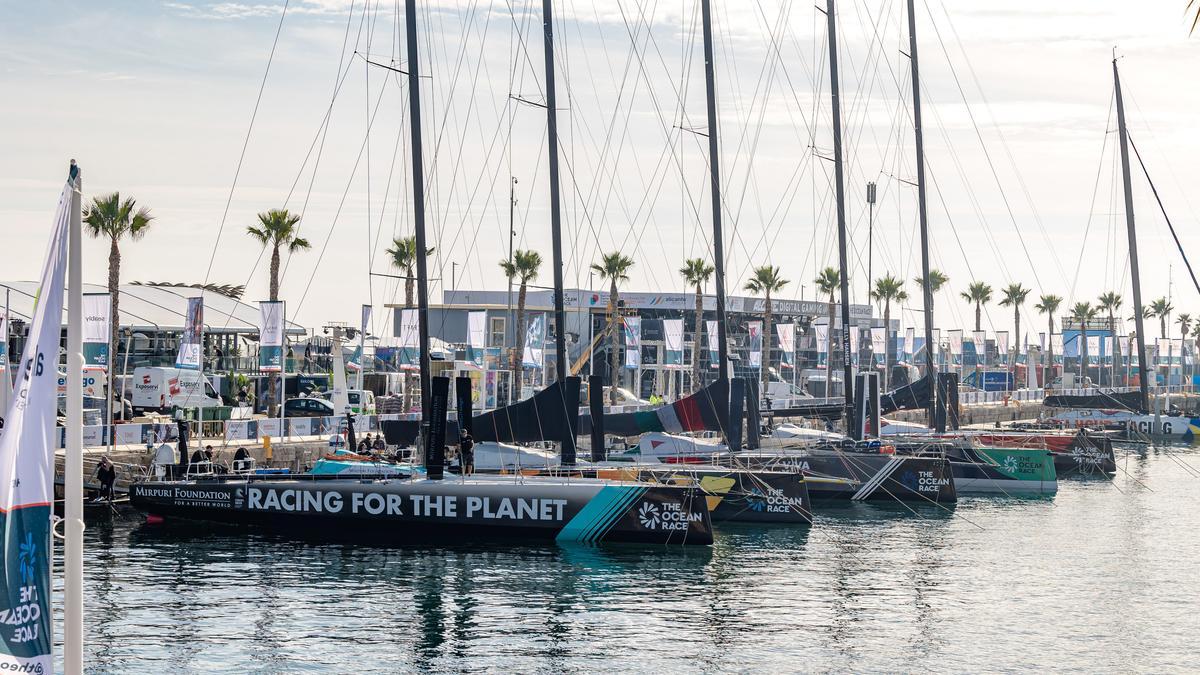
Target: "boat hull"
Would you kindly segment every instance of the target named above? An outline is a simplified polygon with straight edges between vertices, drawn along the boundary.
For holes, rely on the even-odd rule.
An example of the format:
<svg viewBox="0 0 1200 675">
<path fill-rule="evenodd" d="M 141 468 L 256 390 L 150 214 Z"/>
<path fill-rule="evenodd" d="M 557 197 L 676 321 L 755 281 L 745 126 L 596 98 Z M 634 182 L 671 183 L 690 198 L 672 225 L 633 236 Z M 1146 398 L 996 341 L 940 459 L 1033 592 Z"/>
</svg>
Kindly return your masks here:
<svg viewBox="0 0 1200 675">
<path fill-rule="evenodd" d="M 1018 495 L 1051 495 L 1057 492 L 1057 477 L 1051 453 L 1047 450 L 1016 448 L 956 448 L 949 451 L 957 494 Z"/>
<path fill-rule="evenodd" d="M 950 463 L 945 457 L 895 455 L 809 448 L 786 448 L 775 451 L 731 455 L 729 461 L 748 468 L 795 471 L 805 476 L 811 503 L 818 508 L 825 502 L 850 500 L 857 501 L 898 501 L 923 503 L 951 503 L 958 500 Z"/>
<path fill-rule="evenodd" d="M 606 542 L 711 545 L 711 522 L 703 493 L 697 487 L 580 480 L 498 479 L 466 479 L 440 480 L 219 480 L 182 482 L 156 481 L 133 484 L 130 489 L 132 506 L 166 523 L 178 518 L 207 521 L 328 539 L 384 544 L 420 544 L 474 540 L 530 540 L 591 543 Z"/>
</svg>

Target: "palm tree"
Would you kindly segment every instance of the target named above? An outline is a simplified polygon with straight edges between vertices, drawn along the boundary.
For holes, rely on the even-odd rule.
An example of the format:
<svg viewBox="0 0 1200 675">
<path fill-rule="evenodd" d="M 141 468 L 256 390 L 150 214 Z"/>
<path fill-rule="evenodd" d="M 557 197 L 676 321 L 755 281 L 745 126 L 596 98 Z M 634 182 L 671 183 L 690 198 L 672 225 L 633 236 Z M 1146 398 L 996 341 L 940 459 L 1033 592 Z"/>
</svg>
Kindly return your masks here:
<svg viewBox="0 0 1200 675">
<path fill-rule="evenodd" d="M 309 249 L 311 244 L 305 239 L 297 236 L 300 216 L 291 214 L 285 209 L 273 209 L 258 214 L 259 226 L 247 226 L 247 233 L 264 246 L 270 246 L 272 252 L 270 266 L 270 301 L 277 301 L 279 289 L 280 248 L 285 247 L 289 253 Z M 276 380 L 272 376 L 269 380 L 269 415 L 274 416 L 276 401 Z"/>
<path fill-rule="evenodd" d="M 1087 328 L 1088 322 L 1095 318 L 1097 309 L 1087 302 L 1078 302 L 1073 306 L 1071 315 L 1072 319 L 1078 323 L 1080 332 L 1080 347 L 1081 359 L 1080 372 L 1082 377 L 1088 377 Z"/>
<path fill-rule="evenodd" d="M 1174 308 L 1170 301 L 1165 298 L 1160 298 L 1153 301 L 1150 306 L 1150 316 L 1157 317 L 1160 321 L 1160 337 L 1167 338 L 1167 326 L 1170 315 Z"/>
<path fill-rule="evenodd" d="M 619 318 L 617 312 L 619 304 L 619 283 L 629 279 L 628 272 L 634 264 L 633 260 L 619 251 L 603 254 L 601 263 L 593 263 L 590 268 L 603 280 L 607 278 L 610 282 L 610 296 L 608 306 L 608 329 L 610 340 L 610 403 L 615 405 L 617 401 L 617 389 L 619 382 Z"/>
<path fill-rule="evenodd" d="M 973 282 L 968 287 L 967 291 L 959 293 L 961 297 L 969 302 L 973 303 L 975 307 L 975 332 L 981 331 L 981 315 L 982 305 L 990 301 L 992 296 L 992 287 L 984 282 Z"/>
<path fill-rule="evenodd" d="M 1006 307 L 1013 306 L 1014 316 L 1014 337 L 1013 344 L 1015 353 L 1019 354 L 1021 342 L 1020 321 L 1020 307 L 1025 301 L 1031 289 L 1025 288 L 1021 283 L 1011 283 L 1002 290 L 1002 298 L 999 304 Z"/>
<path fill-rule="evenodd" d="M 1058 310 L 1063 301 L 1062 297 L 1051 294 L 1049 295 L 1042 295 L 1035 307 L 1039 312 L 1047 315 L 1048 323 L 1047 343 L 1048 351 L 1047 367 L 1043 372 L 1043 386 L 1046 387 L 1049 383 L 1049 375 L 1053 375 L 1053 363 L 1054 355 L 1053 351 L 1054 315 Z"/>
<path fill-rule="evenodd" d="M 517 279 L 519 287 L 516 322 L 514 333 L 515 345 L 510 353 L 510 364 L 514 374 L 521 372 L 521 361 L 526 341 L 525 313 L 528 283 L 537 279 L 542 259 L 538 251 L 528 250 L 518 250 L 513 253 L 512 260 L 501 260 L 500 265 L 510 283 Z"/>
<path fill-rule="evenodd" d="M 285 209 L 274 209 L 258 214 L 259 226 L 247 226 L 247 233 L 264 246 L 270 246 L 272 250 L 270 269 L 270 301 L 278 301 L 279 283 L 280 249 L 286 247 L 289 253 L 309 249 L 311 244 L 305 239 L 297 236 L 300 216 L 291 214 Z"/>
<path fill-rule="evenodd" d="M 89 234 L 95 238 L 107 237 L 110 242 L 108 266 L 108 289 L 111 301 L 110 331 L 108 352 L 109 356 L 107 391 L 112 392 L 114 371 L 112 364 L 115 359 L 119 330 L 119 290 L 121 255 L 119 245 L 120 240 L 126 237 L 134 241 L 141 239 L 154 218 L 146 207 L 137 208 L 135 198 L 129 197 L 121 198 L 118 191 L 103 197 L 95 197 L 83 215 L 83 221 Z"/>
<path fill-rule="evenodd" d="M 701 379 L 700 356 L 700 344 L 703 327 L 703 288 L 716 269 L 703 258 L 692 258 L 687 260 L 679 272 L 689 286 L 693 286 L 695 290 L 695 310 L 694 339 L 692 353 L 692 390 L 695 391 L 700 388 Z"/>
<path fill-rule="evenodd" d="M 893 301 L 899 303 L 907 301 L 909 295 L 903 288 L 903 280 L 889 274 L 876 280 L 875 287 L 871 294 L 873 299 L 884 304 L 884 326 L 887 337 L 885 344 L 885 356 L 883 386 L 884 391 L 889 390 L 889 378 L 891 359 L 892 341 L 890 333 L 890 307 Z"/>
<path fill-rule="evenodd" d="M 1121 350 L 1115 328 L 1115 315 L 1123 303 L 1123 299 L 1121 295 L 1113 291 L 1109 291 L 1102 294 L 1098 299 L 1098 309 L 1103 311 L 1107 314 L 1108 326 L 1112 341 L 1113 349 L 1110 377 L 1110 381 L 1114 386 L 1117 381 L 1116 372 L 1117 364 L 1121 355 Z"/>
<path fill-rule="evenodd" d="M 1191 10 L 1194 6 L 1196 7 L 1195 14 L 1189 33 L 1190 34 L 1194 33 L 1199 23 L 1200 25 L 1200 0 L 1188 0 L 1187 10 Z"/>
<path fill-rule="evenodd" d="M 393 247 L 385 251 L 391 258 L 393 267 L 402 270 L 405 276 L 405 308 L 412 308 L 414 304 L 414 291 L 415 273 L 414 269 L 417 261 L 417 249 L 415 235 L 393 239 Z M 433 254 L 435 249 L 431 247 L 426 250 L 425 255 L 429 256 Z"/>
<path fill-rule="evenodd" d="M 762 294 L 765 300 L 764 311 L 764 327 L 762 337 L 763 353 L 760 367 L 762 384 L 760 396 L 766 396 L 769 382 L 770 350 L 772 329 L 772 293 L 779 291 L 790 282 L 782 278 L 779 266 L 765 265 L 754 269 L 753 274 L 744 285 L 744 289 L 753 294 Z"/>
<path fill-rule="evenodd" d="M 934 297 L 949 280 L 947 275 L 937 269 L 930 269 L 928 275 L 928 286 L 930 293 L 930 306 L 925 308 L 926 313 L 933 312 Z M 926 287 L 926 279 L 923 277 L 916 277 L 913 281 L 924 291 Z M 932 349 L 936 350 L 937 346 L 926 345 L 927 352 Z M 932 359 L 937 359 L 936 351 L 930 353 Z"/>
<path fill-rule="evenodd" d="M 818 293 L 828 296 L 827 343 L 827 357 L 826 368 L 825 397 L 829 399 L 833 394 L 831 367 L 832 363 L 833 331 L 836 309 L 836 294 L 840 288 L 840 271 L 833 267 L 825 267 L 814 280 Z"/>
</svg>

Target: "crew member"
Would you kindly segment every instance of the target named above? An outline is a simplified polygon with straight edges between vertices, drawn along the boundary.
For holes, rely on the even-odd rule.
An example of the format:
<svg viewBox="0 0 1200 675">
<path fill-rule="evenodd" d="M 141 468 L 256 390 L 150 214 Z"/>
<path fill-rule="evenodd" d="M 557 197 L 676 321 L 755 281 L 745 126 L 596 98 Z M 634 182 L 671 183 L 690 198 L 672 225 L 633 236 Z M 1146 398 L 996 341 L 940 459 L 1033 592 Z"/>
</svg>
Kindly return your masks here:
<svg viewBox="0 0 1200 675">
<path fill-rule="evenodd" d="M 473 475 L 475 462 L 474 458 L 473 439 L 468 431 L 464 429 L 460 438 L 459 451 L 460 468 L 463 475 Z"/>
<path fill-rule="evenodd" d="M 95 474 L 100 485 L 100 499 L 107 499 L 111 502 L 114 497 L 114 487 L 116 479 L 116 471 L 114 466 L 109 460 L 107 456 L 101 458 L 96 470 Z"/>
</svg>

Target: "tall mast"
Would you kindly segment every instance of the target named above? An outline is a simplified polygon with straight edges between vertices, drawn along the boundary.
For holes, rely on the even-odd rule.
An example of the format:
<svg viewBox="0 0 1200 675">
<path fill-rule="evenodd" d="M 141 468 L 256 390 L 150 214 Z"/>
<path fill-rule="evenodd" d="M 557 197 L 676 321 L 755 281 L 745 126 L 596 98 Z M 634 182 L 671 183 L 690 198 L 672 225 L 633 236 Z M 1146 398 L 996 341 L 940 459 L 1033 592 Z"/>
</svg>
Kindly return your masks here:
<svg viewBox="0 0 1200 675">
<path fill-rule="evenodd" d="M 931 397 L 930 416 L 934 417 L 932 413 L 937 394 L 937 371 L 934 358 L 933 329 L 933 294 L 929 278 L 930 272 L 928 227 L 925 179 L 925 162 L 924 158 L 918 56 L 916 33 L 914 0 L 907 0 L 909 32 L 909 49 L 912 89 L 919 220 L 920 228 L 924 319 L 926 374 L 931 380 L 931 388 L 933 393 Z"/>
<path fill-rule="evenodd" d="M 419 366 L 422 410 L 423 419 L 429 415 L 431 402 L 431 385 L 428 310 L 428 283 L 426 254 L 425 205 L 419 83 L 418 52 L 415 0 L 405 0 L 410 124 L 410 132 L 412 152 L 412 172 L 417 281 L 420 362 Z"/>
<path fill-rule="evenodd" d="M 1119 131 L 1120 149 L 1130 265 L 1132 282 L 1138 363 L 1139 393 L 1143 412 L 1149 412 L 1149 406 L 1144 329 L 1138 254 L 1128 149 L 1128 137 L 1123 102 L 1122 92 L 1116 58 L 1112 62 L 1115 88 L 1116 106 Z"/>
<path fill-rule="evenodd" d="M 718 368 L 718 378 L 725 378 L 728 359 L 727 325 L 720 182 L 719 174 L 718 127 L 715 86 L 711 13 L 711 0 L 701 0 L 705 65 L 708 128 L 710 180 L 711 190 L 715 289 L 719 363 Z"/>
<path fill-rule="evenodd" d="M 82 171 L 72 159 L 69 176 L 73 183 L 68 240 L 68 267 L 67 276 L 68 296 L 67 375 L 64 475 L 65 527 L 64 566 L 64 673 L 83 673 L 83 608 L 83 538 L 85 526 L 83 520 L 82 381 L 83 359 L 82 339 L 83 323 L 82 296 Z"/>
<path fill-rule="evenodd" d="M 550 196 L 551 201 L 552 257 L 554 280 L 554 307 L 556 326 L 555 335 L 556 381 L 566 380 L 568 369 L 565 338 L 566 330 L 564 302 L 559 169 L 559 159 L 557 129 L 555 76 L 552 27 L 552 0 L 543 0 L 544 55 L 545 67 Z"/>
<path fill-rule="evenodd" d="M 842 331 L 841 341 L 843 356 L 843 386 L 845 398 L 844 413 L 851 438 L 861 438 L 861 430 L 855 422 L 855 411 L 853 403 L 853 377 L 850 333 L 851 329 L 850 316 L 849 273 L 847 257 L 847 240 L 845 206 L 841 116 L 837 55 L 835 0 L 827 0 L 827 25 L 831 82 L 836 202 L 839 251 L 840 291 Z"/>
<path fill-rule="evenodd" d="M 552 257 L 554 286 L 554 295 L 556 375 L 555 380 L 565 386 L 568 375 L 568 365 L 566 347 L 566 328 L 564 292 L 558 145 L 556 105 L 555 70 L 554 65 L 552 0 L 543 0 L 544 47 L 550 195 L 551 199 Z M 575 434 L 568 433 L 564 435 L 560 449 L 560 460 L 563 465 L 574 465 L 576 460 Z"/>
</svg>

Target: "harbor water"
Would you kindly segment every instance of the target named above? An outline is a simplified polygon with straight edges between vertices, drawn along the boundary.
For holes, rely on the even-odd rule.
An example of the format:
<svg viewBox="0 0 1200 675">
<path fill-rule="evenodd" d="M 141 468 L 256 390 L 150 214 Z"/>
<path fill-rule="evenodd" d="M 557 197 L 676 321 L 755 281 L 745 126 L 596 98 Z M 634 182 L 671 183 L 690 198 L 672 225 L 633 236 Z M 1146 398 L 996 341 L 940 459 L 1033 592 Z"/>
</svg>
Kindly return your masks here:
<svg viewBox="0 0 1200 675">
<path fill-rule="evenodd" d="M 1194 670 L 1200 611 L 1200 451 L 1171 446 L 1119 453 L 1115 480 L 1064 480 L 1056 497 L 1032 499 L 964 498 L 954 508 L 857 505 L 817 513 L 814 527 L 720 526 L 713 548 L 501 546 L 379 548 L 316 544 L 201 527 L 181 533 L 145 526 L 135 513 L 88 525 L 86 544 L 86 662 L 92 672 L 380 672 L 425 671 L 573 672 L 994 671 L 1041 668 L 1086 672 Z"/>
</svg>

